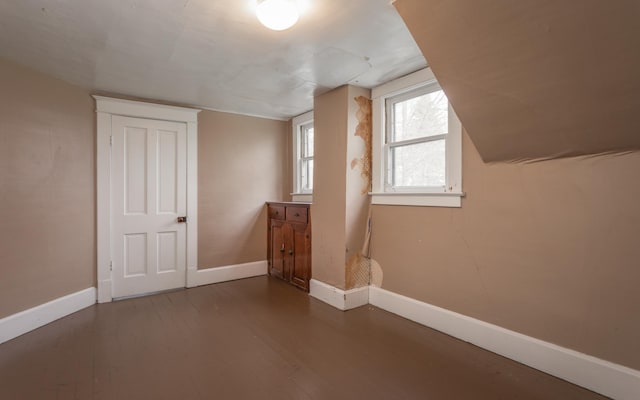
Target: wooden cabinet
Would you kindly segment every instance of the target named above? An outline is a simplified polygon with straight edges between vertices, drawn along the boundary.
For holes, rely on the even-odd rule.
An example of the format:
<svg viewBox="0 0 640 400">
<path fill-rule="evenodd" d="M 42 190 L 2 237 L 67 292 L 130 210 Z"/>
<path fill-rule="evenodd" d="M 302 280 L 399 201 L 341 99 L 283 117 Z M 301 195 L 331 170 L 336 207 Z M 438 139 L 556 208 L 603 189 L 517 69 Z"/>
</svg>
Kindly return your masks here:
<svg viewBox="0 0 640 400">
<path fill-rule="evenodd" d="M 306 203 L 267 203 L 268 211 L 268 256 L 269 274 L 273 276 L 284 280 L 305 291 L 309 292 L 309 281 L 311 277 L 311 236 L 310 205 Z"/>
</svg>

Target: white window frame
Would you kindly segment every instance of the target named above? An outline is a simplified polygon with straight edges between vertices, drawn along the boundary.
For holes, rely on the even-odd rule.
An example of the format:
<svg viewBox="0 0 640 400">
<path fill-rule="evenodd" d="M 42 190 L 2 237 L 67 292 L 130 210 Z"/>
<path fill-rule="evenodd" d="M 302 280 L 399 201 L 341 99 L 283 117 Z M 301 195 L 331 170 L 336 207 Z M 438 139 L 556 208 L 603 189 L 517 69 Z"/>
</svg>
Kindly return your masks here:
<svg viewBox="0 0 640 400">
<path fill-rule="evenodd" d="M 414 73 L 379 86 L 372 90 L 373 112 L 372 164 L 373 179 L 371 196 L 373 204 L 418 206 L 453 207 L 461 207 L 461 199 L 464 195 L 462 188 L 462 150 L 461 146 L 462 138 L 462 128 L 460 122 L 451 106 L 448 111 L 449 123 L 446 141 L 445 188 L 394 188 L 386 186 L 389 147 L 386 143 L 386 106 L 387 100 L 425 87 L 438 84 L 430 68 L 425 68 Z"/>
<path fill-rule="evenodd" d="M 292 197 L 292 201 L 312 202 L 312 191 L 304 190 L 301 187 L 301 169 L 302 165 L 301 142 L 302 127 L 314 123 L 314 115 L 313 111 L 309 111 L 292 119 L 292 168 L 293 182 L 292 186 L 293 190 Z"/>
</svg>

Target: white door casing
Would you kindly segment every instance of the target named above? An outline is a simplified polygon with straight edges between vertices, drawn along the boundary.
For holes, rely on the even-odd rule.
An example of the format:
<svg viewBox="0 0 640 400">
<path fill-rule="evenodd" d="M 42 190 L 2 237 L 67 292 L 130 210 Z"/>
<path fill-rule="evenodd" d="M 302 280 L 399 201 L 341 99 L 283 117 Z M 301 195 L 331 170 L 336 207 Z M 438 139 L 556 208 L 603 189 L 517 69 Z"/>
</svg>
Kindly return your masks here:
<svg viewBox="0 0 640 400">
<path fill-rule="evenodd" d="M 194 287 L 197 268 L 197 114 L 199 110 L 93 96 L 96 100 L 98 117 L 97 142 L 97 253 L 98 302 L 108 302 L 114 298 L 146 293 L 178 287 Z M 177 222 L 177 216 L 189 216 L 186 224 Z"/>
</svg>

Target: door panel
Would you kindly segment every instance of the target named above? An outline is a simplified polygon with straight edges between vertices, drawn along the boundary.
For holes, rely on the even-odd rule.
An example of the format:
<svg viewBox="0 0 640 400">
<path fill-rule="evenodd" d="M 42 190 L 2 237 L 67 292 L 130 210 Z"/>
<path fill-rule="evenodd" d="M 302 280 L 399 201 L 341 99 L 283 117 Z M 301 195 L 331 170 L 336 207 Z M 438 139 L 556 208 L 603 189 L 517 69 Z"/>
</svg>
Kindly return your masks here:
<svg viewBox="0 0 640 400">
<path fill-rule="evenodd" d="M 157 270 L 159 273 L 176 271 L 178 267 L 178 234 L 175 232 L 158 232 L 157 237 L 158 242 L 157 247 L 158 254 L 157 261 Z"/>
<path fill-rule="evenodd" d="M 291 274 L 290 279 L 293 284 L 305 290 L 308 290 L 308 283 L 309 265 L 310 261 L 308 257 L 310 246 L 309 236 L 306 224 L 291 223 L 292 234 L 291 237 L 292 242 L 290 247 L 293 251 L 291 257 Z"/>
<path fill-rule="evenodd" d="M 147 233 L 142 233 L 140 234 L 124 234 L 124 255 L 123 260 L 124 264 L 123 268 L 125 277 L 129 277 L 146 275 L 147 271 Z"/>
<path fill-rule="evenodd" d="M 146 214 L 147 207 L 146 184 L 147 153 L 148 153 L 147 143 L 148 143 L 147 137 L 148 131 L 146 128 L 131 127 L 124 127 L 124 150 L 125 156 L 123 168 L 124 168 L 125 191 L 124 196 L 124 206 L 126 215 L 139 214 Z"/>
<path fill-rule="evenodd" d="M 272 220 L 271 225 L 271 248 L 272 260 L 270 270 L 271 275 L 275 276 L 284 280 L 286 276 L 285 257 L 285 246 L 286 248 L 285 239 L 284 222 L 279 220 Z"/>
<path fill-rule="evenodd" d="M 158 212 L 159 214 L 164 213 L 175 214 L 177 211 L 176 189 L 178 184 L 177 179 L 178 170 L 176 165 L 178 148 L 177 143 L 178 138 L 177 132 L 163 131 L 158 131 L 158 177 L 157 181 Z"/>
<path fill-rule="evenodd" d="M 112 229 L 113 297 L 124 297 L 186 286 L 186 224 L 177 222 L 177 217 L 186 215 L 186 125 L 182 123 L 112 116 Z"/>
</svg>

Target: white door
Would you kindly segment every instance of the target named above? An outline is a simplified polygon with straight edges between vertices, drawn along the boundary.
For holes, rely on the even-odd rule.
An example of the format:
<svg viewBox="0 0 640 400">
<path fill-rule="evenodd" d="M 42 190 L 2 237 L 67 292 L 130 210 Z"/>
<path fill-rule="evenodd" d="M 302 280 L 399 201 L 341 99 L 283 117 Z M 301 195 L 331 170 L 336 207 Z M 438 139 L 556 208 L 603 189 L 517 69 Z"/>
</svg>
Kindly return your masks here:
<svg viewBox="0 0 640 400">
<path fill-rule="evenodd" d="M 186 124 L 182 123 L 116 116 L 112 116 L 112 123 L 111 209 L 112 221 L 111 233 L 112 253 L 112 293 L 114 298 L 154 292 L 186 286 L 186 223 L 177 220 L 186 215 L 187 143 Z"/>
</svg>

